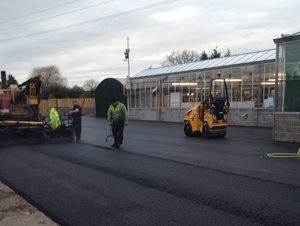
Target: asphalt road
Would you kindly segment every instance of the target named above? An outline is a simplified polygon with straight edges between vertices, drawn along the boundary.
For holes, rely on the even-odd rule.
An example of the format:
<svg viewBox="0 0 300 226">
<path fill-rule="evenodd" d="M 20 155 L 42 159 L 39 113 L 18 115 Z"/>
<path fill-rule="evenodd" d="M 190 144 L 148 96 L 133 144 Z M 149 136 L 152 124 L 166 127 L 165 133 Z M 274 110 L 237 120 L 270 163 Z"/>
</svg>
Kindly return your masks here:
<svg viewBox="0 0 300 226">
<path fill-rule="evenodd" d="M 272 129 L 267 128 L 229 127 L 226 138 L 206 140 L 201 137 L 185 137 L 183 130 L 183 123 L 168 123 L 133 121 L 125 128 L 124 141 L 120 149 L 111 148 L 112 141 L 105 141 L 110 129 L 105 119 L 91 118 L 83 118 L 83 133 L 81 142 L 59 144 L 7 146 L 0 147 L 0 180 L 8 185 L 28 201 L 46 214 L 60 225 L 84 226 L 101 225 L 238 225 L 300 225 L 300 164 L 298 159 L 274 158 L 266 158 L 267 153 L 296 153 L 300 145 L 293 143 L 272 142 Z"/>
</svg>

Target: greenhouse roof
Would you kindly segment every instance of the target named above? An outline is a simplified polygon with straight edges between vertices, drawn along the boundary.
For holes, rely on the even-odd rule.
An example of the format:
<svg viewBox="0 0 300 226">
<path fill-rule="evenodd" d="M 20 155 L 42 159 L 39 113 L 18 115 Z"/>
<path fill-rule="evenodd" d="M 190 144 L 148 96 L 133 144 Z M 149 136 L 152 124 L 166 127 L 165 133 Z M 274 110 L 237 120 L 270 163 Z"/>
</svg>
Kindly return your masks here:
<svg viewBox="0 0 300 226">
<path fill-rule="evenodd" d="M 156 68 L 146 69 L 138 73 L 131 77 L 131 79 L 136 79 L 140 78 L 158 76 L 163 75 L 184 73 L 200 71 L 227 68 L 235 66 L 243 66 L 256 64 L 265 63 L 275 62 L 276 54 L 276 49 L 271 49 L 273 50 L 268 50 L 262 51 L 243 54 L 211 59 L 195 62 L 176 65 L 162 67 Z"/>
</svg>

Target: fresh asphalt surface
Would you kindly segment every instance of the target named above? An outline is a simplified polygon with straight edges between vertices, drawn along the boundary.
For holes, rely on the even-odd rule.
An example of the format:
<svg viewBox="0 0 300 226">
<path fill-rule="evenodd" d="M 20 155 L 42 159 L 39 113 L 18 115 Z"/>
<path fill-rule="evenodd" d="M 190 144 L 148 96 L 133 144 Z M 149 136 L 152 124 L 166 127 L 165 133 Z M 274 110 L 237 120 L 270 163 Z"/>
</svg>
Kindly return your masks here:
<svg viewBox="0 0 300 226">
<path fill-rule="evenodd" d="M 298 159 L 276 158 L 268 158 L 267 153 L 296 153 L 300 147 L 300 144 L 276 142 L 272 140 L 272 129 L 229 126 L 225 139 L 212 139 L 206 140 L 201 137 L 185 137 L 182 123 L 131 121 L 124 131 L 124 142 L 120 149 L 111 148 L 112 141 L 104 141 L 111 130 L 106 120 L 97 118 L 83 118 L 82 142 L 57 144 L 6 146 L 0 146 L 0 179 L 28 201 L 61 225 L 83 226 L 104 225 L 206 225 L 300 225 L 300 163 Z"/>
</svg>

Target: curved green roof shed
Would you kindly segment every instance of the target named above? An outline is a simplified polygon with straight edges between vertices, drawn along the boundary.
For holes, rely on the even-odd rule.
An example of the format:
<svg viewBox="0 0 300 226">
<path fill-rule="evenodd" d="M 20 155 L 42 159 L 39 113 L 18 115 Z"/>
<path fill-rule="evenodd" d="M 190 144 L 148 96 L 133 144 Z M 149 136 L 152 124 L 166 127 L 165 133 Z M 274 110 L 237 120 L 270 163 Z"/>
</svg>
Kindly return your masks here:
<svg viewBox="0 0 300 226">
<path fill-rule="evenodd" d="M 125 95 L 126 93 L 124 86 L 126 79 L 122 79 L 108 78 L 100 82 L 95 92 L 96 117 L 107 117 L 107 111 L 110 105 L 110 99 L 113 97 L 118 101 L 123 103 L 127 108 L 128 109 L 127 103 L 127 99 Z"/>
</svg>

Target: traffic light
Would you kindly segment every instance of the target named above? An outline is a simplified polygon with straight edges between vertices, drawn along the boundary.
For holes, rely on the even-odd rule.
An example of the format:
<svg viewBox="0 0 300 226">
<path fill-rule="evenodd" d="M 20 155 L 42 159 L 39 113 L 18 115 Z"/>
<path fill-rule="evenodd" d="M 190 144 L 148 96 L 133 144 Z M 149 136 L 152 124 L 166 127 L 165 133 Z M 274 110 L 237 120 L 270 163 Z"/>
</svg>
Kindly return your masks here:
<svg viewBox="0 0 300 226">
<path fill-rule="evenodd" d="M 124 53 L 125 57 L 125 61 L 129 59 L 129 54 L 130 50 L 128 49 L 126 49 Z"/>
</svg>

